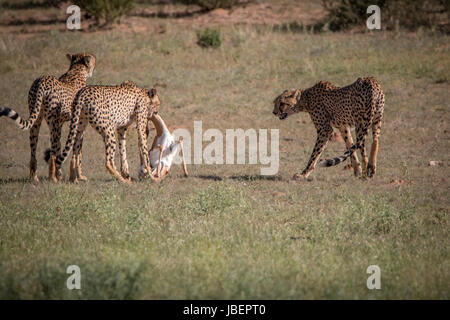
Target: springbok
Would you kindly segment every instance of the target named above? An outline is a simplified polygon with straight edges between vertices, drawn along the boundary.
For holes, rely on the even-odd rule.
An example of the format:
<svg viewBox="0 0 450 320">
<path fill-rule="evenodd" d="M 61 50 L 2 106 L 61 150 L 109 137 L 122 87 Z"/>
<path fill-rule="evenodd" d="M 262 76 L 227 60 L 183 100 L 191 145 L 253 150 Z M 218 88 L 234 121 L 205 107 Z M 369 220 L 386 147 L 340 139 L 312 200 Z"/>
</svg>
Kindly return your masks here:
<svg viewBox="0 0 450 320">
<path fill-rule="evenodd" d="M 151 149 L 149 151 L 150 166 L 152 171 L 150 177 L 154 180 L 160 181 L 165 178 L 170 171 L 173 161 L 175 155 L 181 150 L 183 171 L 185 176 L 188 176 L 188 173 L 185 161 L 183 148 L 182 139 L 176 140 L 167 127 L 162 118 L 159 115 L 155 114 L 149 119 L 153 122 L 156 130 L 156 135 L 153 141 Z M 142 179 L 148 171 L 143 164 L 139 170 L 139 178 Z"/>
</svg>

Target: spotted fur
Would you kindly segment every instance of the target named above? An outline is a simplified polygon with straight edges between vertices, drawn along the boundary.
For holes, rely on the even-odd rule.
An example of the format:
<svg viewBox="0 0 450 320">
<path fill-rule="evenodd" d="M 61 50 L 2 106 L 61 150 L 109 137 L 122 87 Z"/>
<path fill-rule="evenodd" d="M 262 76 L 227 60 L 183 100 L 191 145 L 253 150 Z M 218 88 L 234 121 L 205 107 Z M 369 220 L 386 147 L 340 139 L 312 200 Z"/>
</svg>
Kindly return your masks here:
<svg viewBox="0 0 450 320">
<path fill-rule="evenodd" d="M 95 57 L 90 54 L 81 53 L 72 55 L 67 54 L 70 64 L 69 70 L 59 78 L 48 75 L 39 78 L 34 81 L 29 91 L 28 98 L 28 103 L 30 115 L 27 121 L 22 119 L 17 112 L 9 108 L 0 108 L 0 116 L 6 116 L 14 120 L 19 128 L 23 130 L 30 129 L 30 146 L 31 150 L 30 171 L 30 178 L 39 182 L 36 171 L 37 167 L 36 151 L 42 119 L 45 119 L 50 129 L 50 135 L 51 149 L 46 152 L 46 158 L 50 159 L 49 170 L 49 177 L 52 181 L 56 181 L 61 175 L 60 171 L 56 172 L 54 162 L 56 155 L 60 153 L 60 148 L 61 130 L 63 123 L 71 119 L 72 114 L 71 109 L 72 103 L 78 90 L 86 85 L 87 78 L 91 76 L 95 67 Z"/>
<path fill-rule="evenodd" d="M 88 86 L 80 90 L 73 103 L 73 117 L 71 121 L 69 133 L 65 148 L 56 160 L 56 165 L 59 169 L 73 147 L 73 153 L 70 180 L 76 182 L 79 178 L 78 158 L 82 145 L 84 131 L 88 123 L 102 136 L 105 145 L 106 161 L 106 168 L 112 175 L 122 182 L 130 182 L 129 171 L 126 156 L 126 130 L 135 120 L 138 132 L 138 141 L 141 159 L 141 163 L 148 167 L 149 165 L 146 130 L 149 119 L 158 112 L 160 101 L 155 89 L 146 90 L 138 87 L 130 80 L 117 86 Z M 115 130 L 118 134 L 121 164 L 121 173 L 118 172 L 114 164 L 114 159 L 116 148 L 116 141 Z"/>
<path fill-rule="evenodd" d="M 381 129 L 385 100 L 381 87 L 373 77 L 359 78 L 352 84 L 342 88 L 338 88 L 327 82 L 320 82 L 307 90 L 287 90 L 275 99 L 274 114 L 282 120 L 295 113 L 303 111 L 309 113 L 317 131 L 317 138 L 315 146 L 306 168 L 299 174 L 295 174 L 293 178 L 306 177 L 311 173 L 333 133 L 333 126 L 339 130 L 345 141 L 348 149 L 342 156 L 320 162 L 318 166 L 334 166 L 351 157 L 354 170 L 357 176 L 363 171 L 365 176 L 372 177 L 376 171 L 376 161 L 378 150 L 378 141 Z M 371 126 L 373 138 L 370 159 L 366 156 L 365 139 Z M 356 143 L 353 144 L 350 130 L 351 126 L 356 128 Z M 355 151 L 360 148 L 363 164 L 363 170 L 358 160 Z"/>
</svg>

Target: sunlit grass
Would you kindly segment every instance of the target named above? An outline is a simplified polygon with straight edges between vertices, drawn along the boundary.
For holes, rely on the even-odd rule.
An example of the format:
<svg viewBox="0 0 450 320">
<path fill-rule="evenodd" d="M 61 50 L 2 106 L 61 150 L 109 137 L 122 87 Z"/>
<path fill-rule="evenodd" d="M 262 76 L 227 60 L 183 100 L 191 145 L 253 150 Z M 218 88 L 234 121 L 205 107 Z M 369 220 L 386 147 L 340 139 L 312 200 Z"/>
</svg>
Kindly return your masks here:
<svg viewBox="0 0 450 320">
<path fill-rule="evenodd" d="M 49 143 L 48 127 L 41 128 L 38 171 L 43 183 L 33 185 L 22 180 L 28 175 L 28 133 L 19 131 L 11 120 L 0 118 L 0 298 L 239 298 L 305 299 L 312 298 L 420 298 L 449 299 L 449 206 L 448 187 L 449 132 L 448 73 L 450 69 L 448 36 L 433 34 L 372 33 L 368 34 L 327 34 L 283 33 L 264 27 L 222 27 L 223 42 L 220 48 L 209 50 L 198 47 L 194 29 L 169 26 L 164 34 L 101 33 L 95 34 L 53 32 L 24 39 L 6 35 L 0 36 L 0 105 L 14 108 L 25 117 L 28 113 L 27 92 L 33 80 L 41 74 L 61 74 L 68 68 L 65 53 L 83 51 L 96 54 L 98 65 L 90 83 L 115 84 L 130 79 L 145 87 L 162 82 L 158 88 L 162 101 L 160 114 L 169 125 L 181 126 L 193 131 L 193 120 L 203 120 L 203 128 L 280 128 L 280 171 L 276 180 L 259 179 L 259 166 L 241 165 L 217 166 L 189 166 L 191 177 L 184 180 L 178 167 L 160 185 L 145 181 L 125 187 L 112 180 L 104 167 L 103 143 L 97 133 L 89 129 L 84 143 L 83 168 L 90 182 L 73 185 L 66 182 L 55 185 L 46 182 L 47 169 L 40 156 Z M 306 165 L 315 140 L 315 130 L 307 114 L 294 116 L 282 122 L 271 115 L 273 98 L 286 88 L 303 88 L 325 79 L 341 87 L 360 76 L 374 76 L 381 84 L 386 96 L 385 121 L 382 128 L 377 176 L 371 181 L 356 180 L 350 171 L 341 167 L 314 170 L 311 182 L 295 183 L 289 179 Z M 82 291 L 69 291 L 66 287 L 66 267 L 72 264 L 80 265 L 82 276 Z M 366 288 L 367 266 L 379 264 L 382 274 L 382 290 L 371 291 Z M 136 132 L 133 128 L 128 135 L 128 154 L 132 176 L 137 178 L 138 160 Z M 323 156 L 337 155 L 345 149 L 343 144 L 330 143 Z M 444 166 L 428 167 L 429 160 L 443 160 Z M 68 134 L 65 127 L 62 144 Z"/>
</svg>

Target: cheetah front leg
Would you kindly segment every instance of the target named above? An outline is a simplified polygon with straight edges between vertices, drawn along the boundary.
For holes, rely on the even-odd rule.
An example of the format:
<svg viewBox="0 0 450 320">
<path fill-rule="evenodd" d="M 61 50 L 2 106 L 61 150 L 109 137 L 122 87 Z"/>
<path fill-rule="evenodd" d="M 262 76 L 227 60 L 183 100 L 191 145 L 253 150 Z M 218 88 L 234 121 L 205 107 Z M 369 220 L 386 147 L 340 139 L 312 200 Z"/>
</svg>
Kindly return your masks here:
<svg viewBox="0 0 450 320">
<path fill-rule="evenodd" d="M 333 131 L 332 127 L 328 125 L 318 129 L 317 134 L 317 138 L 315 146 L 306 168 L 303 170 L 301 174 L 295 174 L 292 178 L 296 180 L 302 178 L 307 178 L 314 169 L 317 162 L 321 154 L 326 146 L 332 135 Z"/>
<path fill-rule="evenodd" d="M 155 177 L 151 169 L 147 143 L 147 136 L 146 132 L 147 124 L 146 118 L 143 113 L 139 113 L 137 119 L 138 142 L 138 146 L 140 151 L 141 166 L 144 165 L 151 179 L 158 182 L 161 180 L 159 177 Z"/>
<path fill-rule="evenodd" d="M 119 142 L 119 152 L 120 156 L 121 172 L 122 177 L 127 180 L 131 180 L 130 177 L 129 172 L 129 168 L 127 160 L 126 149 L 126 134 L 127 128 L 125 127 L 117 130 Z"/>
</svg>

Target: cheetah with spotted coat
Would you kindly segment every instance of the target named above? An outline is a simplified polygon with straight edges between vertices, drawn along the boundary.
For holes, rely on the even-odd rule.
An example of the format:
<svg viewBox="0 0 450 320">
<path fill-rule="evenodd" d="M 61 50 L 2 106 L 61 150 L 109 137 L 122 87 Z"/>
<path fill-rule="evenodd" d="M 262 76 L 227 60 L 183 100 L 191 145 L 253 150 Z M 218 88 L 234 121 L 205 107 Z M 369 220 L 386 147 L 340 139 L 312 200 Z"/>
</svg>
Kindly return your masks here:
<svg viewBox="0 0 450 320">
<path fill-rule="evenodd" d="M 129 80 L 117 86 L 88 86 L 80 90 L 73 103 L 73 117 L 71 121 L 69 133 L 65 148 L 56 160 L 56 165 L 59 169 L 73 147 L 73 153 L 70 170 L 70 181 L 77 182 L 80 177 L 80 171 L 78 166 L 84 131 L 88 123 L 102 136 L 105 146 L 106 159 L 105 164 L 108 171 L 121 182 L 130 183 L 130 179 L 126 153 L 126 132 L 129 126 L 135 121 L 137 127 L 141 164 L 150 169 L 148 153 L 146 130 L 149 121 L 153 114 L 157 114 L 160 104 L 159 96 L 154 88 L 149 90 L 140 88 Z M 116 130 L 118 134 L 121 168 L 121 173 L 117 171 L 114 162 L 116 147 Z"/>
<path fill-rule="evenodd" d="M 364 176 L 373 177 L 376 171 L 376 162 L 378 150 L 378 141 L 381 129 L 385 100 L 383 91 L 377 81 L 371 77 L 366 78 L 358 78 L 354 83 L 342 88 L 338 88 L 327 82 L 320 82 L 310 88 L 303 90 L 288 90 L 284 92 L 274 100 L 274 107 L 273 114 L 282 120 L 295 113 L 302 112 L 308 112 L 317 130 L 317 140 L 311 156 L 306 167 L 301 174 L 295 174 L 293 179 L 307 178 L 314 168 L 323 151 L 332 135 L 334 126 L 340 131 L 345 141 L 348 150 L 340 157 L 321 161 L 318 166 L 327 167 L 336 165 L 351 157 L 355 175 L 359 176 L 362 172 Z M 369 159 L 366 154 L 365 141 L 370 126 L 372 130 L 373 140 Z M 356 127 L 356 142 L 354 145 L 351 135 L 350 127 Z M 355 152 L 358 148 L 361 153 L 363 164 L 363 170 Z"/>
<path fill-rule="evenodd" d="M 76 94 L 80 89 L 86 86 L 87 79 L 92 76 L 96 60 L 92 54 L 78 53 L 80 54 L 66 55 L 70 62 L 69 70 L 59 78 L 49 75 L 38 78 L 33 83 L 29 91 L 28 98 L 28 103 L 30 115 L 28 120 L 23 120 L 16 111 L 9 108 L 0 108 L 0 116 L 6 116 L 14 120 L 19 128 L 23 130 L 30 129 L 30 146 L 31 150 L 30 169 L 30 178 L 38 183 L 36 152 L 40 128 L 43 119 L 45 119 L 50 129 L 50 134 L 51 150 L 47 153 L 49 160 L 49 180 L 56 182 L 61 176 L 61 171 L 55 171 L 55 161 L 56 157 L 60 152 L 61 129 L 64 122 L 69 121 L 72 117 L 71 107 Z M 80 172 L 81 179 L 83 177 Z"/>
</svg>

